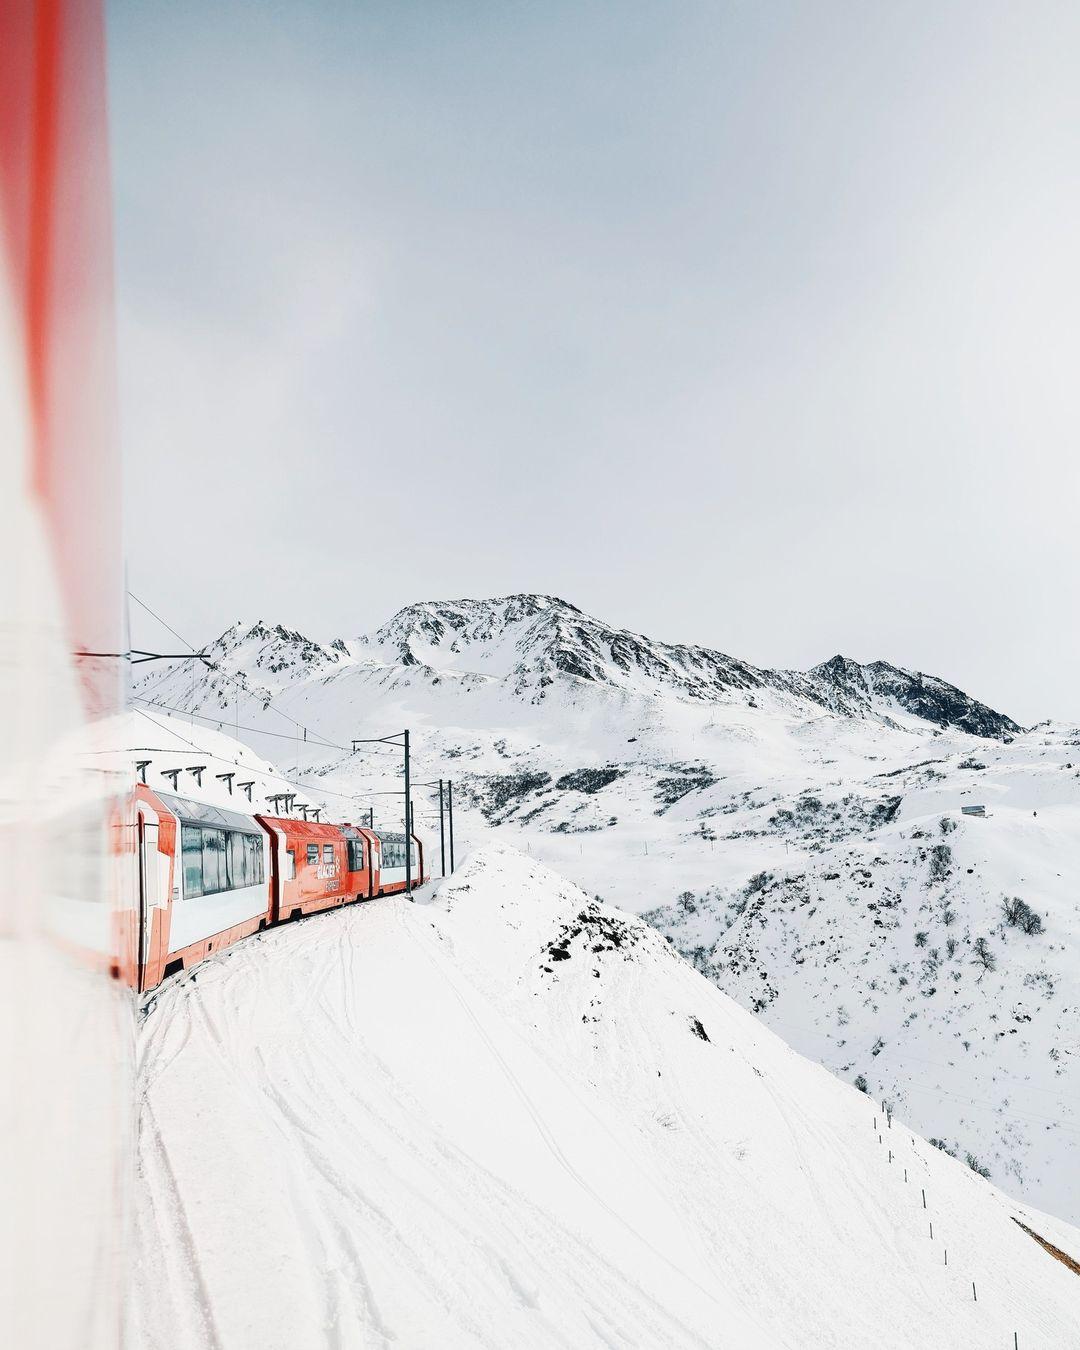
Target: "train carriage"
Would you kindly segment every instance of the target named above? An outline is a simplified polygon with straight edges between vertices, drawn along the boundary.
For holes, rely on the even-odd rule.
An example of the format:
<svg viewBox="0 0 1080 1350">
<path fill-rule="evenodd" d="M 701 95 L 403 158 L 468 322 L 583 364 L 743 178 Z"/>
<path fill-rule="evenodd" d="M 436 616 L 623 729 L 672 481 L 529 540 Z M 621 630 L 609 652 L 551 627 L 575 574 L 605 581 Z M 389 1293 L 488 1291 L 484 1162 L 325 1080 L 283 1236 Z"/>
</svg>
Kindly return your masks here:
<svg viewBox="0 0 1080 1350">
<path fill-rule="evenodd" d="M 135 792 L 140 912 L 139 937 L 140 988 L 150 988 L 175 971 L 188 968 L 213 952 L 265 927 L 270 920 L 270 839 L 253 815 L 139 785 Z"/>
<path fill-rule="evenodd" d="M 366 830 L 362 832 L 373 842 L 373 854 L 377 861 L 377 871 L 375 893 L 382 895 L 405 891 L 407 882 L 406 869 L 405 834 L 382 831 Z M 412 886 L 419 886 L 430 878 L 424 874 L 424 858 L 421 840 L 413 833 L 410 866 Z"/>
<path fill-rule="evenodd" d="M 228 805 L 138 784 L 134 793 L 139 907 L 135 985 L 141 990 L 150 989 L 173 973 L 191 967 L 214 952 L 273 924 L 406 889 L 405 834 L 245 812 L 243 799 L 229 797 Z M 414 834 L 411 843 L 411 885 L 425 883 L 423 843 Z"/>
<path fill-rule="evenodd" d="M 272 839 L 270 919 L 273 923 L 329 909 L 371 895 L 370 880 L 364 869 L 364 850 L 356 851 L 355 840 L 346 835 L 346 827 L 288 818 L 259 816 L 254 817 Z"/>
</svg>

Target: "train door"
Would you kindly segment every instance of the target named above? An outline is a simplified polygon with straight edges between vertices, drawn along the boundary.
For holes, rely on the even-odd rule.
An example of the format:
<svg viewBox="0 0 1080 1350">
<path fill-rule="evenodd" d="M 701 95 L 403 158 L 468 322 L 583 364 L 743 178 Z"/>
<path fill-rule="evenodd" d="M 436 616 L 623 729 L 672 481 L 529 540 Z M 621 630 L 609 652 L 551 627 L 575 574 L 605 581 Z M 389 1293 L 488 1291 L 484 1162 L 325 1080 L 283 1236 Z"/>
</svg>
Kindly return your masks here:
<svg viewBox="0 0 1080 1350">
<path fill-rule="evenodd" d="M 137 949 L 138 972 L 137 987 L 140 993 L 146 988 L 146 968 L 150 958 L 153 910 L 160 905 L 158 854 L 159 822 L 149 820 L 143 811 L 139 811 L 137 819 L 138 839 L 138 900 Z"/>
</svg>

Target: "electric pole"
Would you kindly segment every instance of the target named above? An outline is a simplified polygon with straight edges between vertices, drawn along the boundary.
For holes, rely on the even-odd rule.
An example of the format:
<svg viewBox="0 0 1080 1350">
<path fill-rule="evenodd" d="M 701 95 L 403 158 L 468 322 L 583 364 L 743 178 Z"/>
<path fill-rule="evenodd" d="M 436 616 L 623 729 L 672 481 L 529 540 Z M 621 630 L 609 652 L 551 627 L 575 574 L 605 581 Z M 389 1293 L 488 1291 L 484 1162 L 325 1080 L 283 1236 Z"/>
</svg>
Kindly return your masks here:
<svg viewBox="0 0 1080 1350">
<path fill-rule="evenodd" d="M 441 868 L 441 874 L 444 878 L 446 874 L 446 851 L 445 828 L 444 799 L 444 781 L 439 779 L 439 808 L 440 830 Z"/>
<path fill-rule="evenodd" d="M 410 758 L 410 734 L 408 728 L 404 732 L 404 789 L 405 811 L 405 856 L 406 878 L 406 895 L 411 899 L 412 882 L 411 857 L 412 832 L 411 827 Z"/>
<path fill-rule="evenodd" d="M 453 805 L 452 784 L 452 779 L 447 783 L 447 791 L 449 835 L 450 867 L 451 875 L 454 871 L 455 866 L 454 851 Z"/>
</svg>

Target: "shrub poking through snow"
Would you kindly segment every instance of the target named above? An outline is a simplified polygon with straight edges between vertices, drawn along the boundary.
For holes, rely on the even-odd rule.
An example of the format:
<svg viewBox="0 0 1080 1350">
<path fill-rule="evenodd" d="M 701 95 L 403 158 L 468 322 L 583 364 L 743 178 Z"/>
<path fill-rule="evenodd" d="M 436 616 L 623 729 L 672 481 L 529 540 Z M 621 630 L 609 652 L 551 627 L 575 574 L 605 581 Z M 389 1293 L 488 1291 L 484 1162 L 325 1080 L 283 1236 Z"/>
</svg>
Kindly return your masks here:
<svg viewBox="0 0 1080 1350">
<path fill-rule="evenodd" d="M 996 968 L 996 958 L 991 950 L 985 937 L 978 937 L 974 945 L 974 954 L 972 963 L 981 966 L 981 972 L 979 979 L 988 971 L 993 972 Z"/>
<path fill-rule="evenodd" d="M 936 844 L 930 850 L 929 858 L 930 866 L 930 879 L 931 883 L 943 882 L 947 879 L 952 861 L 952 849 L 946 844 Z"/>
<path fill-rule="evenodd" d="M 562 775 L 555 783 L 556 789 L 577 791 L 588 794 L 594 794 L 618 779 L 626 771 L 610 766 L 602 768 L 582 768 Z"/>
<path fill-rule="evenodd" d="M 1020 897 L 1012 897 L 1004 899 L 1002 906 L 1004 921 L 1007 926 L 1020 928 L 1025 934 L 1034 935 L 1041 933 L 1044 928 L 1042 917 L 1036 912 Z"/>
</svg>

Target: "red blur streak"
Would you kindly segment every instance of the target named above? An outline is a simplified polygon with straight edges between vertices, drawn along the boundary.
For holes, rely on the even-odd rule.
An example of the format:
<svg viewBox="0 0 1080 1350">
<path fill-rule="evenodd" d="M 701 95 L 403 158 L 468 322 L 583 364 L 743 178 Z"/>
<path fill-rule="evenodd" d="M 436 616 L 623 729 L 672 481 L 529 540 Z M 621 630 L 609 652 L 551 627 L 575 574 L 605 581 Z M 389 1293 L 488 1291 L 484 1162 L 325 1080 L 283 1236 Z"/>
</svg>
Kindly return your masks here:
<svg viewBox="0 0 1080 1350">
<path fill-rule="evenodd" d="M 70 644 L 75 650 L 117 651 L 121 640 L 122 578 L 119 457 L 116 439 L 112 248 L 105 85 L 105 40 L 101 0 L 0 0 L 0 225 L 6 277 L 17 306 L 31 426 L 30 489 L 43 505 L 62 597 Z M 122 689 L 115 663 L 85 661 L 79 664 L 88 714 L 113 711 Z"/>
</svg>

